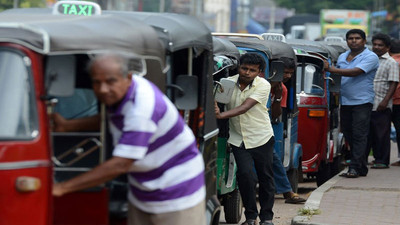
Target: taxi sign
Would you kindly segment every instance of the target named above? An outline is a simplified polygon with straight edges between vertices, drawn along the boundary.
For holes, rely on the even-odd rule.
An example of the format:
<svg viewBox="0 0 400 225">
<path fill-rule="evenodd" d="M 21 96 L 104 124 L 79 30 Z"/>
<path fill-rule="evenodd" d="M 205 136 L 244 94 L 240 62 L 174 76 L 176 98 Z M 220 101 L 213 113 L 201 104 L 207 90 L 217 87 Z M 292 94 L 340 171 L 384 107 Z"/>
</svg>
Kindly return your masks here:
<svg viewBox="0 0 400 225">
<path fill-rule="evenodd" d="M 97 15 L 101 15 L 101 7 L 97 4 L 93 2 L 81 1 L 59 1 L 54 4 L 52 14 L 71 15 L 88 16 Z"/>
<path fill-rule="evenodd" d="M 265 39 L 263 40 L 274 41 L 286 42 L 286 39 L 284 35 L 276 33 L 264 33 L 260 35 Z"/>
<path fill-rule="evenodd" d="M 342 37 L 332 36 L 328 36 L 324 38 L 324 41 L 329 42 L 345 42 L 344 38 Z"/>
</svg>

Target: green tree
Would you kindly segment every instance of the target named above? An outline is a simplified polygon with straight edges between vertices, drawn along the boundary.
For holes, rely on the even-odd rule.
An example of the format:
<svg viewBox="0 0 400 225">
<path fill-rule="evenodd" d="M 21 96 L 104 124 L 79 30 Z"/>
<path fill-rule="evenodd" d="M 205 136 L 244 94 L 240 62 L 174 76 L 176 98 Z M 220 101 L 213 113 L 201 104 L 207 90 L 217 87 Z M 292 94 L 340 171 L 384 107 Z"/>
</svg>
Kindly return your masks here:
<svg viewBox="0 0 400 225">
<path fill-rule="evenodd" d="M 46 7 L 45 0 L 18 0 L 18 8 L 26 8 L 37 7 L 41 8 Z M 5 9 L 10 9 L 14 7 L 14 1 L 12 0 L 0 0 L 0 11 L 7 10 Z"/>
</svg>

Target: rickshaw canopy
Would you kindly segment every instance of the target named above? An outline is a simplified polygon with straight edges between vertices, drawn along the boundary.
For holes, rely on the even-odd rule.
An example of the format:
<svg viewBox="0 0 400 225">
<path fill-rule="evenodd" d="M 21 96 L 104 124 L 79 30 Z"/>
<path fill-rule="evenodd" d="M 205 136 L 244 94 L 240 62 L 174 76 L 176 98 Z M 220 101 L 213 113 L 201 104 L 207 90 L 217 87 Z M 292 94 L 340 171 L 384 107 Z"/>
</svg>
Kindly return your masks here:
<svg viewBox="0 0 400 225">
<path fill-rule="evenodd" d="M 120 16 L 126 16 L 133 19 L 136 19 L 154 27 L 159 34 L 159 37 L 163 40 L 165 47 L 168 51 L 172 52 L 191 47 L 195 47 L 209 50 L 212 51 L 212 42 L 210 30 L 200 21 L 194 17 L 182 14 L 166 13 L 137 12 L 109 11 L 103 11 L 103 14 L 114 14 Z"/>
<path fill-rule="evenodd" d="M 26 10 L 11 10 L 0 13 L 0 42 L 7 42 L 20 44 L 39 53 L 47 55 L 80 54 L 93 54 L 110 51 L 122 52 L 139 56 L 142 58 L 146 58 L 159 61 L 162 68 L 165 68 L 165 51 L 158 38 L 155 30 L 151 27 L 137 20 L 127 20 L 117 15 L 112 14 L 97 16 L 76 16 L 54 15 L 48 10 L 40 10 L 36 9 Z"/>
</svg>

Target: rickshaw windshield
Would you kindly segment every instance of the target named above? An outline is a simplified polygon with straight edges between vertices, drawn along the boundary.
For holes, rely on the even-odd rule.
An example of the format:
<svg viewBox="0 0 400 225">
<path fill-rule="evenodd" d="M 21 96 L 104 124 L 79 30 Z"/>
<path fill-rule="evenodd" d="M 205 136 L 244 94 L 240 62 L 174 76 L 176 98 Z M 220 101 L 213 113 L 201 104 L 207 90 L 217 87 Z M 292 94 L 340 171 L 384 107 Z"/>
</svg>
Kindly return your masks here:
<svg viewBox="0 0 400 225">
<path fill-rule="evenodd" d="M 324 94 L 324 82 L 323 75 L 320 69 L 316 66 L 312 64 L 308 64 L 304 67 L 301 65 L 297 66 L 296 76 L 297 80 L 296 87 L 297 93 L 303 93 L 313 95 L 318 95 L 323 96 Z"/>
<path fill-rule="evenodd" d="M 35 95 L 32 80 L 27 66 L 30 63 L 29 58 L 15 52 L 4 49 L 0 49 L 0 90 L 4 93 L 0 95 L 0 139 L 32 139 L 38 135 L 38 124 L 37 113 L 35 103 Z"/>
</svg>

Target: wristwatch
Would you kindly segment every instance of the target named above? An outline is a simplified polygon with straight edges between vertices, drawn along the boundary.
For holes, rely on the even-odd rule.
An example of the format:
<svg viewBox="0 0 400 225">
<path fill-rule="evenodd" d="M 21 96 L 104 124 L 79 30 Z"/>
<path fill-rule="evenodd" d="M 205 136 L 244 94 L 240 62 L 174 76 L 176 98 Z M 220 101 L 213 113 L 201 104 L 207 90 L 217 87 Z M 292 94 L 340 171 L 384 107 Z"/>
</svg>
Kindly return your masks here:
<svg viewBox="0 0 400 225">
<path fill-rule="evenodd" d="M 274 99 L 274 101 L 279 102 L 281 102 L 282 98 L 283 97 Z"/>
</svg>

